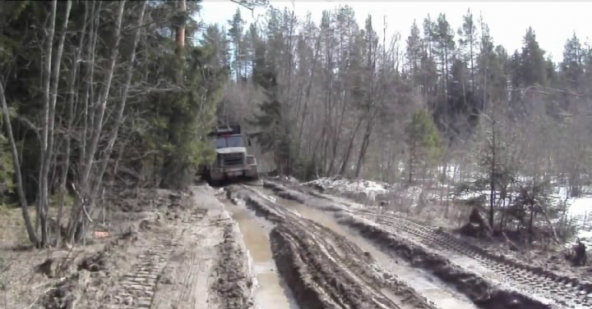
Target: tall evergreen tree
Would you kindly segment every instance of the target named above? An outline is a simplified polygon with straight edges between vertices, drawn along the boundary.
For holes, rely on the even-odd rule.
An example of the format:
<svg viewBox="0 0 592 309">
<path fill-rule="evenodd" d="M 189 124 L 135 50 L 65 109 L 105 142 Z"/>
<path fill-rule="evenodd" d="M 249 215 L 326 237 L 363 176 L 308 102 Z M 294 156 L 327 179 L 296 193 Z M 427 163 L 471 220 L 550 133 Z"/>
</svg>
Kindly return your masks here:
<svg viewBox="0 0 592 309">
<path fill-rule="evenodd" d="M 229 41 L 226 37 L 226 34 L 224 28 L 221 28 L 217 25 L 209 25 L 206 29 L 200 44 L 204 46 L 208 49 L 212 63 L 210 64 L 218 68 L 230 68 L 230 52 Z"/>
<path fill-rule="evenodd" d="M 241 80 L 243 76 L 245 56 L 244 39 L 244 28 L 245 22 L 242 18 L 240 9 L 238 7 L 235 14 L 234 14 L 232 19 L 228 21 L 230 27 L 228 31 L 233 47 L 233 54 L 232 67 L 234 71 L 237 82 Z"/>
<path fill-rule="evenodd" d="M 526 87 L 534 85 L 547 86 L 546 65 L 544 54 L 545 52 L 541 49 L 537 40 L 535 31 L 529 26 L 523 40 L 523 46 L 520 61 L 520 84 L 522 87 Z"/>
<path fill-rule="evenodd" d="M 414 21 L 411 27 L 410 34 L 407 40 L 407 44 L 406 55 L 407 61 L 406 66 L 410 76 L 413 83 L 416 84 L 420 82 L 419 77 L 420 76 L 421 60 L 423 56 L 423 44 L 422 40 L 420 36 L 420 30 L 415 20 Z"/>
<path fill-rule="evenodd" d="M 473 15 L 469 8 L 466 15 L 463 16 L 463 22 L 462 26 L 459 30 L 458 33 L 460 37 L 459 39 L 460 51 L 464 61 L 466 62 L 469 68 L 470 72 L 470 87 L 472 92 L 475 92 L 475 71 L 476 67 L 475 62 L 477 55 L 478 48 L 479 42 L 476 23 L 475 23 Z"/>
<path fill-rule="evenodd" d="M 568 39 L 564 47 L 563 60 L 559 66 L 564 85 L 574 90 L 578 89 L 584 72 L 584 51 L 579 39 L 574 32 L 572 37 Z"/>
</svg>

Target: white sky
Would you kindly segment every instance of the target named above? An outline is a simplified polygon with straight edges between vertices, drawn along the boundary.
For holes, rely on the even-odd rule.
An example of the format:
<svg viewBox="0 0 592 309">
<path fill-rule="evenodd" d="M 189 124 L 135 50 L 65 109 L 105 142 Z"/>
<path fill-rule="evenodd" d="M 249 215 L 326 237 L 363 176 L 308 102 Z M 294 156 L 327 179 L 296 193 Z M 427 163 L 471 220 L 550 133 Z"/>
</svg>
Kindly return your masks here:
<svg viewBox="0 0 592 309">
<path fill-rule="evenodd" d="M 530 26 L 534 29 L 540 46 L 557 62 L 562 60 L 563 47 L 567 39 L 575 32 L 582 42 L 588 42 L 588 38 L 592 38 L 592 2 L 511 2 L 507 1 L 489 2 L 472 2 L 466 1 L 444 2 L 434 2 L 418 1 L 414 2 L 384 1 L 342 1 L 312 0 L 284 1 L 271 0 L 270 4 L 277 8 L 293 7 L 297 15 L 304 17 L 309 10 L 318 26 L 322 11 L 326 9 L 332 9 L 345 4 L 349 5 L 354 9 L 359 26 L 363 27 L 365 18 L 371 13 L 375 30 L 381 35 L 383 27 L 383 19 L 386 15 L 388 36 L 398 32 L 404 41 L 407 37 L 414 18 L 420 27 L 424 18 L 429 14 L 435 19 L 439 13 L 444 13 L 455 32 L 462 24 L 462 17 L 470 7 L 478 21 L 480 13 L 488 25 L 495 44 L 502 44 L 510 54 L 516 49 L 520 49 L 526 29 Z M 239 5 L 228 0 L 205 0 L 202 5 L 201 20 L 206 23 L 223 23 L 225 26 Z M 250 10 L 241 8 L 243 16 L 249 23 L 254 20 L 265 21 L 265 8 L 256 9 L 252 15 Z"/>
</svg>

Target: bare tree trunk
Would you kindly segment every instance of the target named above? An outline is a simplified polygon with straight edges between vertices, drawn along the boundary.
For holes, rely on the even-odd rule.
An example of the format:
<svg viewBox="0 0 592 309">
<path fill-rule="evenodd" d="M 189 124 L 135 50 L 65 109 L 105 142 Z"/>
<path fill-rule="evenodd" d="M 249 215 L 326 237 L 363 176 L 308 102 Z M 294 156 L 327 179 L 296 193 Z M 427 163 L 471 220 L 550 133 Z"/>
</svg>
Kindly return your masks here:
<svg viewBox="0 0 592 309">
<path fill-rule="evenodd" d="M 38 240 L 28 210 L 28 205 L 24 191 L 19 157 L 16 143 L 14 137 L 10 120 L 9 110 L 6 101 L 4 88 L 2 79 L 0 81 L 0 99 L 2 106 L 2 112 L 4 116 L 4 120 L 10 145 L 16 179 L 16 185 L 22 211 L 23 218 L 29 239 L 33 244 L 37 244 Z"/>
<path fill-rule="evenodd" d="M 107 73 L 99 95 L 98 101 L 96 105 L 95 115 L 89 149 L 84 160 L 84 170 L 80 178 L 80 195 L 77 199 L 75 206 L 72 210 L 67 233 L 68 242 L 72 243 L 80 239 L 75 239 L 76 232 L 81 226 L 81 218 L 87 204 L 92 203 L 91 198 L 91 181 L 90 176 L 93 165 L 93 161 L 97 148 L 102 129 L 104 115 L 114 73 L 120 45 L 123 14 L 126 0 L 122 0 L 119 4 L 116 20 L 115 35 L 115 42 L 110 56 Z M 78 233 L 79 237 L 83 234 Z"/>
<path fill-rule="evenodd" d="M 122 94 L 122 97 L 118 105 L 117 112 L 115 119 L 106 149 L 105 148 L 103 157 L 92 195 L 92 198 L 96 197 L 105 172 L 116 140 L 117 140 L 118 132 L 120 127 L 123 122 L 123 116 L 128 96 L 132 78 L 137 46 L 140 38 L 140 31 L 143 21 L 147 2 L 143 0 L 139 15 L 137 27 L 134 33 L 133 46 L 127 67 L 126 78 Z"/>
<path fill-rule="evenodd" d="M 366 129 L 363 140 L 359 155 L 355 173 L 355 178 L 358 178 L 365 158 L 370 141 L 371 136 L 373 131 L 373 124 L 380 111 L 378 107 L 372 106 L 373 110 L 370 117 L 367 121 Z M 384 94 L 381 99 L 381 105 L 384 98 Z"/>
<path fill-rule="evenodd" d="M 48 213 L 49 193 L 48 189 L 49 173 L 49 169 L 53 156 L 53 147 L 55 138 L 54 134 L 55 118 L 55 110 L 57 99 L 57 94 L 60 76 L 62 59 L 63 52 L 69 18 L 72 5 L 72 1 L 68 0 L 66 4 L 66 10 L 61 30 L 56 56 L 54 60 L 52 71 L 51 92 L 51 99 L 49 107 L 49 121 L 47 127 L 48 133 L 47 146 L 44 157 L 44 164 L 42 167 L 43 177 L 40 181 L 45 182 L 43 196 L 44 197 L 43 204 L 45 208 L 44 217 L 41 222 L 42 224 L 42 245 L 47 245 L 47 229 L 46 225 Z"/>
<path fill-rule="evenodd" d="M 346 151 L 339 173 L 340 175 L 344 175 L 348 164 L 349 164 L 349 160 L 353 149 L 353 144 L 358 131 L 363 121 L 363 117 L 360 117 L 350 137 L 350 140 L 346 149 Z"/>
<path fill-rule="evenodd" d="M 61 241 L 61 222 L 64 204 L 64 199 L 66 192 L 66 186 L 68 173 L 70 166 L 70 155 L 72 127 L 74 115 L 74 106 L 76 78 L 78 76 L 79 68 L 79 63 L 82 53 L 82 49 L 86 36 L 86 30 L 89 7 L 85 2 L 84 22 L 79 35 L 80 37 L 70 73 L 68 84 L 68 110 L 66 118 L 67 120 L 67 131 L 65 139 L 64 162 L 62 169 L 60 186 L 59 187 L 59 206 L 57 218 L 56 245 L 59 248 Z"/>
<path fill-rule="evenodd" d="M 545 220 L 551 229 L 555 242 L 559 243 L 559 239 L 555 228 L 553 224 L 547 214 L 545 207 L 541 204 L 539 204 L 541 211 Z"/>
<path fill-rule="evenodd" d="M 37 246 L 44 246 L 47 242 L 47 237 L 46 214 L 48 202 L 48 185 L 49 159 L 49 141 L 51 109 L 51 102 L 52 98 L 51 94 L 52 60 L 53 44 L 55 29 L 57 10 L 57 0 L 53 0 L 51 6 L 49 21 L 50 21 L 49 28 L 46 28 L 47 36 L 44 49 L 45 57 L 43 72 L 43 117 L 41 129 L 42 131 L 41 149 L 40 154 L 41 167 L 39 171 L 38 182 L 37 222 L 40 226 L 41 239 Z"/>
<path fill-rule="evenodd" d="M 416 154 L 417 149 L 416 141 L 412 139 L 409 149 L 408 171 L 408 182 L 410 186 L 413 182 L 413 175 L 414 161 Z"/>
<path fill-rule="evenodd" d="M 529 244 L 532 244 L 533 238 L 533 224 L 535 217 L 535 205 L 533 204 L 530 205 L 531 210 L 528 228 L 529 232 Z"/>
<path fill-rule="evenodd" d="M 176 35 L 177 51 L 179 56 L 181 55 L 184 48 L 185 42 L 185 24 L 184 20 L 186 11 L 186 0 L 178 0 L 178 8 L 179 12 L 183 15 L 183 22 L 179 25 L 177 27 L 176 31 Z"/>
<path fill-rule="evenodd" d="M 319 33 L 319 37 L 316 45 L 317 45 L 314 58 L 313 59 L 313 63 L 311 71 L 311 75 L 307 86 L 304 104 L 303 111 L 301 118 L 299 132 L 298 141 L 302 140 L 302 137 L 305 119 L 307 115 L 308 108 L 308 104 L 311 92 L 312 84 L 314 79 L 314 75 L 320 48 L 321 35 Z M 301 148 L 299 145 L 299 154 Z"/>
<path fill-rule="evenodd" d="M 84 162 L 88 151 L 89 144 L 88 140 L 89 130 L 93 125 L 91 120 L 92 116 L 89 112 L 93 104 L 89 104 L 89 102 L 94 102 L 94 64 L 96 45 L 98 37 L 98 33 L 97 29 L 99 28 L 102 2 L 100 1 L 95 1 L 92 6 L 91 15 L 93 19 L 91 23 L 91 27 L 89 36 L 90 44 L 87 44 L 88 67 L 85 71 L 85 76 L 89 79 L 85 81 L 87 88 L 85 95 L 85 106 L 83 118 L 84 126 L 82 137 L 79 163 L 80 165 L 78 173 L 83 174 L 86 167 Z"/>
<path fill-rule="evenodd" d="M 360 150 L 360 152 L 356 166 L 355 174 L 354 178 L 358 178 L 360 174 L 362 166 L 369 143 L 370 138 L 372 131 L 372 119 L 368 119 L 367 122 L 366 130 L 363 137 L 362 144 Z"/>
<path fill-rule="evenodd" d="M 346 100 L 345 91 L 342 91 L 342 97 L 341 101 L 343 105 L 339 118 L 339 123 L 337 128 L 336 133 L 333 139 L 332 155 L 328 171 L 328 175 L 331 175 L 333 172 L 337 158 L 337 152 L 340 142 L 343 130 L 343 126 L 345 113 L 347 105 L 345 101 Z"/>
</svg>

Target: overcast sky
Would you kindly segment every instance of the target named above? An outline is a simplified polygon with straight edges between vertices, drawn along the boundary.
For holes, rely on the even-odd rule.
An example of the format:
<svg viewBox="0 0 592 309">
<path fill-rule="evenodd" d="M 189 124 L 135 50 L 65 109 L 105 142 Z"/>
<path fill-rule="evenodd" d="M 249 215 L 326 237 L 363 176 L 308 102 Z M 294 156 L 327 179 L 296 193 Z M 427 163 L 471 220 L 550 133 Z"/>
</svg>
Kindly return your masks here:
<svg viewBox="0 0 592 309">
<path fill-rule="evenodd" d="M 415 18 L 420 26 L 424 18 L 429 14 L 434 18 L 440 13 L 444 13 L 452 27 L 456 30 L 462 25 L 462 17 L 470 8 L 476 18 L 481 14 L 488 25 L 495 44 L 502 44 L 510 53 L 521 48 L 523 37 L 529 25 L 533 27 L 540 45 L 556 61 L 561 61 L 563 48 L 566 40 L 575 32 L 583 43 L 592 37 L 592 2 L 511 2 L 507 1 L 491 2 L 471 2 L 467 1 L 445 2 L 430 2 L 422 1 L 410 2 L 388 1 L 379 2 L 373 1 L 316 1 L 312 0 L 284 1 L 273 1 L 269 3 L 276 8 L 293 7 L 299 16 L 305 16 L 309 10 L 318 25 L 323 10 L 335 8 L 341 5 L 350 5 L 354 9 L 359 25 L 363 27 L 365 18 L 370 14 L 373 18 L 374 28 L 382 34 L 383 19 L 386 15 L 387 27 L 387 36 L 396 32 L 400 33 L 403 40 L 409 35 L 409 30 Z M 239 6 L 229 0 L 205 0 L 202 5 L 201 20 L 206 23 L 227 23 Z M 249 22 L 254 20 L 265 21 L 265 9 L 256 9 L 252 14 L 250 10 L 242 8 L 242 15 Z"/>
</svg>

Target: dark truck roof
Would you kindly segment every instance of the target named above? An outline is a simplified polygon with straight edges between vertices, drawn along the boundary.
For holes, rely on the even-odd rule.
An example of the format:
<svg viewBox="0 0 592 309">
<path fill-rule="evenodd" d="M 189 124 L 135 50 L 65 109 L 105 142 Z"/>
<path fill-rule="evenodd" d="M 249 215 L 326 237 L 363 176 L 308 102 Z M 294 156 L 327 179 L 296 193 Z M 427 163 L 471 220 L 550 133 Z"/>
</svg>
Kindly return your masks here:
<svg viewBox="0 0 592 309">
<path fill-rule="evenodd" d="M 213 131 L 208 134 L 208 136 L 213 137 L 233 135 L 238 135 L 242 134 L 242 131 L 240 125 L 236 124 L 230 124 L 232 125 L 219 126 L 215 127 Z"/>
</svg>

